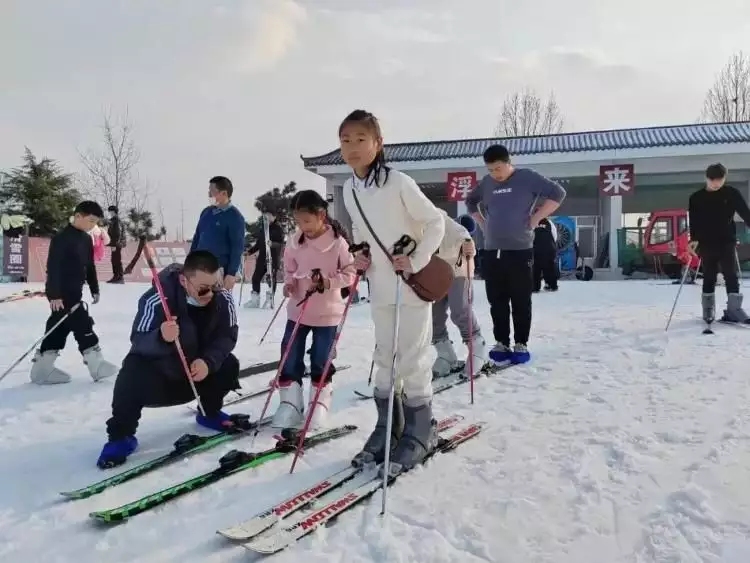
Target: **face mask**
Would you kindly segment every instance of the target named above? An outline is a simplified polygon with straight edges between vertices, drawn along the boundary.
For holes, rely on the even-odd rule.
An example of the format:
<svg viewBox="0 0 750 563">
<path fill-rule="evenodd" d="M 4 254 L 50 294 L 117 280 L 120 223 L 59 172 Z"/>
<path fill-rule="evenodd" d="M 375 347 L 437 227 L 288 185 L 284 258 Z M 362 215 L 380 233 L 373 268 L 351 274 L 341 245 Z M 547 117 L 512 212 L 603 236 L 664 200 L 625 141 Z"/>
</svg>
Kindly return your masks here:
<svg viewBox="0 0 750 563">
<path fill-rule="evenodd" d="M 207 304 L 200 303 L 198 300 L 193 297 L 188 295 L 187 297 L 187 301 L 188 305 L 189 305 L 197 307 L 205 307 Z"/>
</svg>

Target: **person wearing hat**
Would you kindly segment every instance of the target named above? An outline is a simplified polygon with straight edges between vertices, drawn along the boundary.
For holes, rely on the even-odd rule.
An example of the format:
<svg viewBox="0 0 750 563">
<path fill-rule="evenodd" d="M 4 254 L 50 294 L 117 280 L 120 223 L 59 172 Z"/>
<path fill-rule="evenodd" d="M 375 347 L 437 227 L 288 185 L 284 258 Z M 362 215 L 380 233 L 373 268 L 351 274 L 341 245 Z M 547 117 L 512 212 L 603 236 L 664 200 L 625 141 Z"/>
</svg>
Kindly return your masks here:
<svg viewBox="0 0 750 563">
<path fill-rule="evenodd" d="M 117 206 L 112 205 L 107 208 L 110 216 L 108 228 L 108 235 L 110 240 L 108 246 L 112 247 L 111 256 L 111 260 L 113 276 L 107 283 L 123 284 L 125 280 L 122 262 L 122 250 L 126 245 L 126 237 L 124 228 L 118 214 L 118 210 Z"/>
</svg>

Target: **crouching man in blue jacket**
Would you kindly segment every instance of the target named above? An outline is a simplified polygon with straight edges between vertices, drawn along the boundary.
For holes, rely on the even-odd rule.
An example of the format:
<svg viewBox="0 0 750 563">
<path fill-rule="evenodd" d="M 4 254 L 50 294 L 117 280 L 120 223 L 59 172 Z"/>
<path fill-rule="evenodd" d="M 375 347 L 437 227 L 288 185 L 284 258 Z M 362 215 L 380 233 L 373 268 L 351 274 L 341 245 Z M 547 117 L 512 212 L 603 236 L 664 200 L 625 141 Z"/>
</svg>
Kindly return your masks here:
<svg viewBox="0 0 750 563">
<path fill-rule="evenodd" d="M 239 388 L 239 362 L 232 353 L 238 338 L 237 314 L 231 294 L 221 287 L 219 276 L 220 265 L 216 257 L 208 251 L 198 250 L 188 254 L 183 265 L 173 264 L 165 268 L 159 275 L 169 309 L 175 320 L 167 321 L 158 292 L 153 286 L 141 296 L 131 332 L 131 348 L 124 360 L 115 383 L 112 404 L 112 416 L 107 422 L 108 441 L 104 446 L 97 464 L 102 469 L 123 464 L 139 445 L 135 435 L 143 407 L 172 406 L 187 403 L 194 399 L 191 387 L 177 351 L 175 341 L 179 339 L 190 369 L 190 377 L 195 384 L 204 412 L 196 415 L 198 425 L 217 431 L 228 430 L 240 421 L 222 412 L 223 399 L 231 390 Z"/>
</svg>

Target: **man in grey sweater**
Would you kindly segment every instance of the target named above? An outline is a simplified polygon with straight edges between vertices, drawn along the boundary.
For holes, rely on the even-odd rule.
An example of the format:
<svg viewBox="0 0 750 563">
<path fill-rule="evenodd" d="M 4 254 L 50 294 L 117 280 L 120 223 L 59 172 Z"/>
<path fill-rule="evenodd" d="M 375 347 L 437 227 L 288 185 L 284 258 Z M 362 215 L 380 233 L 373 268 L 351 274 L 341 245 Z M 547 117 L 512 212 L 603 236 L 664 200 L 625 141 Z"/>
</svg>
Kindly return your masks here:
<svg viewBox="0 0 750 563">
<path fill-rule="evenodd" d="M 558 184 L 530 169 L 513 167 L 507 147 L 492 144 L 484 153 L 484 160 L 489 172 L 469 195 L 466 201 L 467 209 L 483 230 L 485 242 L 482 260 L 482 270 L 493 323 L 493 332 L 496 343 L 489 356 L 496 363 L 524 363 L 530 360 L 528 344 L 532 315 L 531 299 L 533 286 L 533 232 L 540 221 L 555 212 L 566 196 L 565 190 Z M 515 347 L 510 348 L 510 325 L 512 311 Z M 480 213 L 480 205 L 485 211 L 485 216 Z"/>
</svg>

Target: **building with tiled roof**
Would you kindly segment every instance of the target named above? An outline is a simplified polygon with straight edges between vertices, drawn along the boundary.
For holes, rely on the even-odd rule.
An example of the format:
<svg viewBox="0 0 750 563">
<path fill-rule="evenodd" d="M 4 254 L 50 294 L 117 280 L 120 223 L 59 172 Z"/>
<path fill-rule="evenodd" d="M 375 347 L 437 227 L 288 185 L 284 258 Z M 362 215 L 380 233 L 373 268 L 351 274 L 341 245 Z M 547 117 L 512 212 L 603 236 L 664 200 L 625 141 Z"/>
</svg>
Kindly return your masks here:
<svg viewBox="0 0 750 563">
<path fill-rule="evenodd" d="M 601 242 L 608 238 L 610 264 L 617 264 L 617 236 L 608 236 L 623 226 L 623 214 L 647 214 L 660 209 L 685 208 L 690 193 L 702 186 L 705 167 L 718 161 L 729 167 L 731 183 L 749 197 L 750 161 L 750 122 L 715 124 L 698 124 L 568 133 L 514 138 L 490 138 L 447 140 L 386 144 L 385 151 L 390 165 L 411 175 L 434 202 L 454 216 L 465 212 L 464 191 L 452 189 L 451 184 L 483 177 L 485 170 L 482 155 L 487 146 L 498 143 L 507 146 L 517 166 L 528 167 L 560 181 L 569 192 L 557 215 L 572 218 L 582 255 L 594 258 L 601 253 Z M 328 199 L 333 201 L 333 214 L 345 224 L 350 222 L 341 198 L 341 187 L 351 172 L 343 162 L 339 150 L 335 150 L 321 155 L 302 158 L 305 168 L 326 178 Z"/>
</svg>

